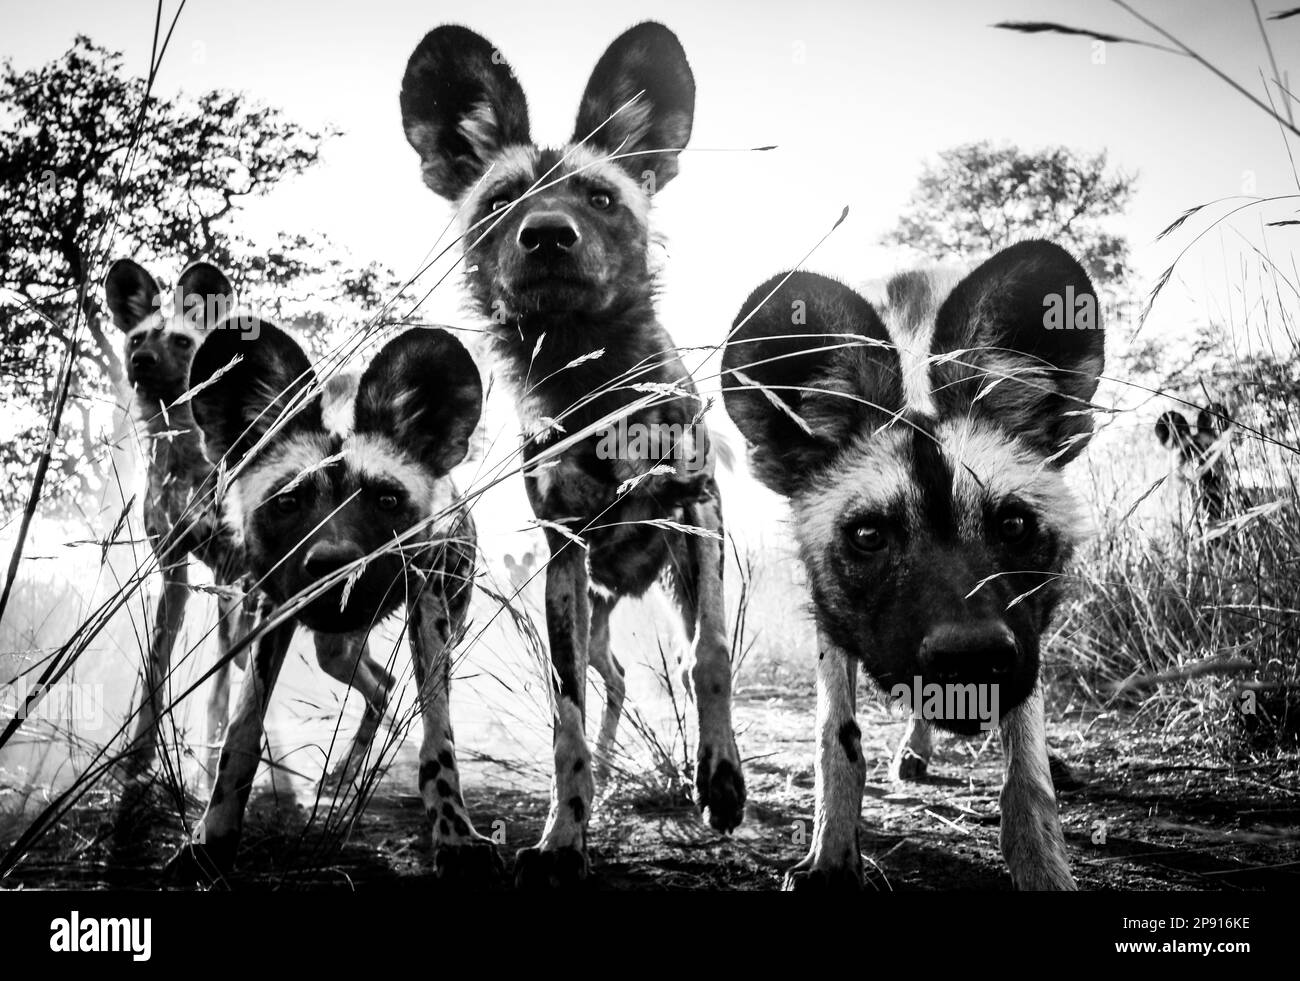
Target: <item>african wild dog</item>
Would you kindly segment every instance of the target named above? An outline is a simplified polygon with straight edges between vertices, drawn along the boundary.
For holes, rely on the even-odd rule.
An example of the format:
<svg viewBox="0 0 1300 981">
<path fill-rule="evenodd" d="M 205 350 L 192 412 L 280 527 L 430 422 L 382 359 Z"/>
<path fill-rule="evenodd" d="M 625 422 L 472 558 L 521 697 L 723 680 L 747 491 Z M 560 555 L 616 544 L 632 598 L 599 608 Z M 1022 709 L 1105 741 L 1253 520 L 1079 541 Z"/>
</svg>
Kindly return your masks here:
<svg viewBox="0 0 1300 981">
<path fill-rule="evenodd" d="M 192 554 L 210 568 L 217 586 L 219 658 L 214 668 L 207 713 L 208 776 L 213 778 L 228 717 L 230 651 L 248 624 L 240 583 L 249 569 L 238 537 L 222 519 L 213 464 L 205 457 L 190 403 L 181 398 L 188 391 L 191 362 L 202 339 L 235 310 L 235 291 L 225 274 L 207 262 L 191 263 L 179 277 L 174 295 L 167 298 L 154 277 L 131 259 L 118 259 L 105 279 L 106 302 L 116 325 L 126 332 L 126 372 L 135 394 L 135 408 L 145 426 L 148 460 L 148 484 L 143 508 L 145 528 L 164 580 L 145 666 L 144 690 L 132 740 L 122 767 L 123 778 L 133 780 L 146 772 L 156 755 L 158 719 L 165 695 L 171 656 L 190 592 L 187 558 Z M 395 680 L 369 656 L 364 637 L 337 637 L 323 634 L 316 637 L 317 658 L 329 675 L 361 692 L 368 706 L 357 737 L 325 784 L 346 783 L 357 773 Z M 242 650 L 233 657 L 242 669 L 247 659 Z"/>
<path fill-rule="evenodd" d="M 512 554 L 507 553 L 504 557 L 504 564 L 506 568 L 511 588 L 517 592 L 522 591 L 532 579 L 535 573 L 535 558 L 532 549 L 523 552 L 520 559 L 516 560 Z"/>
<path fill-rule="evenodd" d="M 1174 494 L 1177 525 L 1180 530 L 1200 532 L 1202 543 L 1235 550 L 1240 542 L 1229 532 L 1240 529 L 1246 521 L 1293 502 L 1296 494 L 1293 479 L 1285 474 L 1276 482 L 1259 485 L 1245 482 L 1233 449 L 1240 428 L 1223 404 L 1213 402 L 1198 411 L 1194 431 L 1181 411 L 1164 411 L 1155 424 L 1156 438 L 1169 453 L 1169 479 Z"/>
<path fill-rule="evenodd" d="M 857 832 L 866 769 L 855 717 L 855 677 L 860 662 L 884 690 L 934 684 L 995 693 L 1007 760 L 1002 799 L 1002 850 L 1018 888 L 1073 889 L 1050 776 L 1038 675 L 1040 637 L 1060 596 L 1059 576 L 1081 531 L 1079 513 L 1059 471 L 1084 448 L 1092 429 L 1089 406 L 1103 363 L 1102 330 L 1045 328 L 1044 307 L 1055 296 L 1095 296 L 1086 273 L 1066 251 L 1045 242 L 1028 241 L 997 254 L 954 285 L 917 272 L 893 278 L 881 311 L 847 286 L 817 274 L 797 272 L 765 282 L 744 303 L 724 352 L 724 394 L 729 413 L 751 446 L 756 478 L 790 500 L 819 632 L 816 824 L 811 852 L 787 877 L 788 888 L 859 884 L 862 870 Z M 977 719 L 946 716 L 934 723 L 961 734 L 979 731 Z"/>
<path fill-rule="evenodd" d="M 189 265 L 179 276 L 174 297 L 167 299 L 155 278 L 136 262 L 124 258 L 112 263 L 105 280 L 106 303 L 115 324 L 125 332 L 126 374 L 135 394 L 133 407 L 142 422 L 147 460 L 147 485 L 143 505 L 144 528 L 164 580 L 145 661 L 142 697 L 131 742 L 120 768 L 123 779 L 132 780 L 147 771 L 156 756 L 158 719 L 163 706 L 171 656 L 189 595 L 188 559 L 191 554 L 210 568 L 218 588 L 218 637 L 221 656 L 214 673 L 208 707 L 207 738 L 213 766 L 228 717 L 230 650 L 245 626 L 239 581 L 244 571 L 241 551 L 231 532 L 221 523 L 213 492 L 212 467 L 202 454 L 200 437 L 188 404 L 177 402 L 187 390 L 190 365 L 200 340 L 234 300 L 233 289 L 223 272 L 203 261 Z M 246 657 L 236 658 L 242 668 Z"/>
<path fill-rule="evenodd" d="M 481 314 L 489 318 L 494 354 L 513 387 L 525 434 L 526 487 L 534 513 L 544 521 L 550 554 L 546 577 L 546 618 L 555 677 L 555 773 L 550 811 L 539 847 L 520 851 L 515 872 L 520 883 L 562 883 L 587 875 L 586 832 L 595 783 L 584 728 L 587 665 L 603 677 L 607 695 L 595 754 L 598 766 L 608 759 L 624 696 L 623 670 L 609 650 L 609 617 L 619 597 L 641 595 L 662 572 L 671 581 L 693 649 L 690 662 L 700 726 L 696 779 L 698 801 L 713 827 L 727 832 L 741 821 L 745 792 L 731 721 L 731 678 L 723 596 L 722 517 L 707 429 L 698 423 L 702 402 L 654 308 L 655 280 L 648 263 L 650 197 L 677 173 L 679 152 L 689 140 L 694 110 L 694 79 L 677 37 L 658 23 L 642 23 L 616 39 L 597 63 L 580 103 L 572 141 L 560 149 L 543 149 L 532 142 L 524 94 L 510 67 L 488 41 L 461 26 L 441 26 L 425 36 L 408 61 L 400 102 L 406 136 L 420 157 L 424 182 L 456 205 L 464 225 L 468 289 Z M 602 432 L 621 420 L 651 431 L 687 432 L 681 455 L 701 460 L 698 468 L 627 453 L 613 459 L 599 450 Z M 662 525 L 665 520 L 702 529 L 705 534 L 684 534 Z"/>
<path fill-rule="evenodd" d="M 1194 431 L 1181 411 L 1171 410 L 1164 412 L 1155 423 L 1157 441 L 1170 453 L 1170 478 L 1175 487 L 1181 513 L 1184 485 L 1191 504 L 1191 520 L 1180 524 L 1218 523 L 1229 515 L 1229 493 L 1227 469 L 1227 453 L 1232 425 L 1226 410 L 1220 403 L 1212 403 L 1198 411 Z"/>
<path fill-rule="evenodd" d="M 191 843 L 173 861 L 174 873 L 204 878 L 233 866 L 243 813 L 260 756 L 264 713 L 293 633 L 299 623 L 324 636 L 358 637 L 405 602 L 424 727 L 418 786 L 433 827 L 435 863 L 440 876 L 485 873 L 501 862 L 491 842 L 473 829 L 460 792 L 448 709 L 452 646 L 462 629 L 472 590 L 475 538 L 471 519 L 458 500 L 448 472 L 463 459 L 480 413 L 482 392 L 477 368 L 462 345 L 444 330 L 415 327 L 382 347 L 356 384 L 317 384 L 310 360 L 289 336 L 270 324 L 253 321 L 257 341 L 241 341 L 239 331 L 218 329 L 200 346 L 193 365 L 194 408 L 209 459 L 229 468 L 228 517 L 242 540 L 250 570 L 270 605 L 221 755 L 213 796 Z"/>
</svg>

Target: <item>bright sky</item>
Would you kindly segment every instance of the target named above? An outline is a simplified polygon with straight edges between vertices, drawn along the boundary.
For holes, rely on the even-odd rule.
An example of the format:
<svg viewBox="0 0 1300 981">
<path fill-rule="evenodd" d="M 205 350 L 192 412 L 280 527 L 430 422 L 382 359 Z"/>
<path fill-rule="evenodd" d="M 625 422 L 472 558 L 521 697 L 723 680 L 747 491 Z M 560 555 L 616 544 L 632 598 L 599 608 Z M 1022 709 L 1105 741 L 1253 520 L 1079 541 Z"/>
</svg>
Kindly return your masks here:
<svg viewBox="0 0 1300 981">
<path fill-rule="evenodd" d="M 1110 44 L 1100 57 L 1089 39 L 1014 34 L 989 28 L 998 20 L 1052 20 L 1145 39 L 1155 36 L 1116 5 L 1100 0 L 950 0 L 925 3 L 827 2 L 662 2 L 651 7 L 622 0 L 565 4 L 373 1 L 363 4 L 266 3 L 255 0 L 190 0 L 182 14 L 158 83 L 161 93 L 238 88 L 306 123 L 333 123 L 346 132 L 327 146 L 321 166 L 248 210 L 248 229 L 313 228 L 329 234 L 363 260 L 379 258 L 403 273 L 413 269 L 449 217 L 449 209 L 420 183 L 415 155 L 402 138 L 397 95 L 406 58 L 424 32 L 444 20 L 464 22 L 494 42 L 512 63 L 528 94 L 536 139 L 560 143 L 569 134 L 580 92 L 597 57 L 619 32 L 650 14 L 678 32 L 698 80 L 693 152 L 657 204 L 656 225 L 669 237 L 664 320 L 681 344 L 718 339 L 752 286 L 800 258 L 848 204 L 852 215 L 809 264 L 857 282 L 887 276 L 901 260 L 877 244 L 910 194 L 922 161 L 951 144 L 984 138 L 1032 146 L 1061 143 L 1091 151 L 1107 149 L 1116 165 L 1140 172 L 1138 193 L 1120 226 L 1131 237 L 1138 273 L 1149 284 L 1191 236 L 1154 245 L 1155 234 L 1187 207 L 1227 195 L 1296 193 L 1297 185 L 1277 124 L 1192 61 L 1144 48 Z M 124 52 L 132 69 L 146 71 L 154 5 L 144 0 L 4 2 L 1 52 L 22 67 L 55 58 L 79 31 Z M 1258 94 L 1267 59 L 1250 3 L 1224 0 L 1145 1 L 1140 9 Z M 1216 230 L 1180 266 L 1187 291 L 1157 309 L 1156 329 L 1174 327 L 1225 304 L 1225 270 L 1236 270 L 1243 238 Z M 1293 203 L 1239 215 L 1231 225 L 1284 264 L 1297 228 L 1262 230 L 1262 218 L 1288 217 L 1297 208 Z M 1300 19 L 1269 23 L 1282 68 L 1295 66 Z M 428 313 L 443 320 L 460 317 L 457 291 L 450 284 L 430 301 Z M 780 148 L 770 153 L 705 152 L 769 144 Z"/>
<path fill-rule="evenodd" d="M 1145 48 L 1051 35 L 1026 36 L 990 28 L 1001 20 L 1055 21 L 1121 35 L 1160 40 L 1116 4 L 1102 0 L 941 0 L 901 3 L 821 0 L 738 2 L 664 0 L 651 8 L 624 0 L 558 4 L 373 0 L 363 4 L 268 3 L 263 0 L 191 0 L 185 5 L 157 84 L 161 94 L 237 88 L 309 125 L 335 124 L 345 134 L 327 144 L 321 165 L 246 210 L 244 231 L 269 235 L 280 229 L 325 232 L 363 261 L 381 259 L 402 274 L 414 273 L 451 216 L 449 207 L 425 188 L 401 129 L 398 94 L 406 59 L 425 32 L 443 21 L 463 22 L 491 40 L 511 62 L 529 98 L 533 136 L 557 144 L 570 135 L 579 97 L 595 61 L 616 35 L 649 15 L 669 25 L 681 38 L 698 83 L 694 133 L 679 176 L 657 199 L 654 222 L 668 238 L 661 319 L 680 345 L 716 345 L 753 286 L 801 259 L 848 205 L 851 215 L 807 265 L 858 284 L 881 279 L 910 260 L 878 244 L 913 190 L 922 162 L 956 143 L 987 138 L 1032 147 L 1056 144 L 1109 153 L 1114 165 L 1139 173 L 1138 193 L 1116 227 L 1129 237 L 1143 294 L 1181 249 L 1234 201 L 1190 220 L 1178 234 L 1156 244 L 1156 234 L 1187 208 L 1228 196 L 1296 194 L 1298 186 L 1278 124 L 1192 60 Z M 1257 247 L 1297 281 L 1291 249 L 1300 227 L 1265 229 L 1264 221 L 1295 216 L 1300 201 L 1244 210 L 1189 249 L 1145 330 L 1188 337 L 1195 323 L 1213 320 L 1245 335 L 1243 311 L 1259 311 L 1258 299 L 1294 304 L 1295 295 L 1242 269 L 1260 269 Z M 60 56 L 78 32 L 123 52 L 134 71 L 147 71 L 155 4 L 142 0 L 0 2 L 1 52 L 22 68 Z M 1138 8 L 1258 95 L 1269 63 L 1252 7 L 1242 0 L 1137 0 Z M 432 321 L 471 326 L 454 276 L 428 299 L 423 313 Z M 1300 18 L 1268 24 L 1282 69 L 1295 68 Z M 502 416 L 501 432 L 514 432 L 513 412 Z M 734 152 L 774 143 L 771 153 Z M 1146 435 L 1149 420 L 1128 424 Z M 421 282 L 428 288 L 447 263 Z M 764 497 L 746 480 L 742 492 Z"/>
</svg>

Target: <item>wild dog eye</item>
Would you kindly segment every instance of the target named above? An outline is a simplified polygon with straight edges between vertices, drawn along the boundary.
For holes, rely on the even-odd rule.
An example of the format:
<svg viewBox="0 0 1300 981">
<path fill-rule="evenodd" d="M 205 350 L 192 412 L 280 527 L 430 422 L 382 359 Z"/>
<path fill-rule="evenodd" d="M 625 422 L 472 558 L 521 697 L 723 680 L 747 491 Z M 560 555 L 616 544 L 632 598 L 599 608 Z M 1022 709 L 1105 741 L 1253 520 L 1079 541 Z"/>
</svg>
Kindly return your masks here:
<svg viewBox="0 0 1300 981">
<path fill-rule="evenodd" d="M 1031 540 L 1036 530 L 1036 523 L 1032 514 L 1018 509 L 1006 509 L 1001 512 L 996 520 L 996 527 L 998 536 L 1005 544 L 1013 546 L 1022 546 Z"/>
<path fill-rule="evenodd" d="M 395 510 L 400 504 L 400 500 L 397 494 L 390 492 L 380 493 L 377 501 L 380 510 L 389 511 Z"/>
<path fill-rule="evenodd" d="M 884 533 L 878 525 L 872 522 L 860 522 L 849 527 L 847 534 L 850 544 L 857 550 L 864 553 L 877 553 L 886 547 L 888 543 Z"/>
<path fill-rule="evenodd" d="M 192 347 L 193 343 L 192 339 L 184 335 L 176 335 L 172 340 L 176 347 L 182 350 L 186 350 Z"/>
<path fill-rule="evenodd" d="M 278 495 L 274 499 L 274 504 L 277 511 L 283 514 L 289 514 L 298 511 L 300 506 L 300 501 L 294 494 L 288 493 L 283 493 Z"/>
<path fill-rule="evenodd" d="M 139 346 L 143 339 L 142 335 L 137 334 L 129 338 L 129 346 L 133 348 Z"/>
<path fill-rule="evenodd" d="M 491 212 L 496 212 L 508 206 L 511 202 L 508 197 L 497 197 L 490 202 L 489 208 Z"/>
<path fill-rule="evenodd" d="M 612 197 L 607 193 L 598 191 L 592 193 L 589 198 L 589 202 L 594 209 L 602 211 L 607 210 L 612 206 Z"/>
</svg>

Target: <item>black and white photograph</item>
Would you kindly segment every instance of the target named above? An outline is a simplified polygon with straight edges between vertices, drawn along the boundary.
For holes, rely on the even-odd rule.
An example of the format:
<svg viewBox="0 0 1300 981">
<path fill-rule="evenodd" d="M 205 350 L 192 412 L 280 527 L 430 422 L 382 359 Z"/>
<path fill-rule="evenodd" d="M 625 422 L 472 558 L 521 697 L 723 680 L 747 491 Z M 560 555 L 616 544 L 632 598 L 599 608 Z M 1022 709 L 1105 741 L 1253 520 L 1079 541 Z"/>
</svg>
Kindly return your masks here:
<svg viewBox="0 0 1300 981">
<path fill-rule="evenodd" d="M 771 893 L 764 917 L 871 916 L 895 946 L 939 946 L 952 918 L 1007 942 L 1008 921 L 1082 966 L 1167 954 L 1229 966 L 1292 947 L 1279 918 L 1300 880 L 1300 9 L 1280 0 L 848 0 L 305 3 L 300 0 L 2 0 L 0 16 L 0 948 L 34 960 L 193 965 L 196 947 L 247 917 L 320 932 L 316 909 L 369 934 L 430 911 L 508 906 L 528 921 L 588 922 L 676 895 L 683 933 L 731 918 L 729 894 Z M 725 943 L 758 949 L 766 928 L 751 920 Z"/>
</svg>

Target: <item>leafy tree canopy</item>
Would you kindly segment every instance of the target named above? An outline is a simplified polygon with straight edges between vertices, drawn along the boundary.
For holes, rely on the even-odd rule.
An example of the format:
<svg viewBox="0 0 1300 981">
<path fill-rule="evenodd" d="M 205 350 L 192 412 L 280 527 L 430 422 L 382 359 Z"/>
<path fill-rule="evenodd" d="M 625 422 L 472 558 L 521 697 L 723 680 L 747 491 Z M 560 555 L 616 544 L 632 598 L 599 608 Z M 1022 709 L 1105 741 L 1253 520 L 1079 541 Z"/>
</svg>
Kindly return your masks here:
<svg viewBox="0 0 1300 981">
<path fill-rule="evenodd" d="M 937 162 L 926 165 L 908 206 L 897 225 L 886 237 L 887 243 L 909 246 L 936 260 L 972 262 L 1022 239 L 1035 236 L 1050 239 L 1073 251 L 1099 286 L 1121 286 L 1127 277 L 1129 256 L 1125 239 L 1107 229 L 1109 219 L 1123 212 L 1131 197 L 1136 177 L 1109 169 L 1105 152 L 1089 156 L 1062 146 L 1035 151 L 977 141 L 940 152 Z"/>
<path fill-rule="evenodd" d="M 7 409 L 0 431 L 0 508 L 10 513 L 26 493 L 33 463 L 43 449 L 47 407 L 76 322 L 83 325 L 74 385 L 55 452 L 48 493 L 70 500 L 91 498 L 110 480 L 108 446 L 114 405 L 122 401 L 124 381 L 120 335 L 102 308 L 102 277 L 114 257 L 130 255 L 160 276 L 175 276 L 186 263 L 202 257 L 228 270 L 243 300 L 291 324 L 315 329 L 361 319 L 398 286 L 395 275 L 376 263 L 359 267 L 323 237 L 295 230 L 266 243 L 253 242 L 236 231 L 241 205 L 307 170 L 318 161 L 322 143 L 336 132 L 306 128 L 236 92 L 210 91 L 193 98 L 146 98 L 146 82 L 124 72 L 122 56 L 80 36 L 63 56 L 40 67 L 18 72 L 9 61 L 0 67 L 0 246 L 0 393 Z"/>
</svg>

